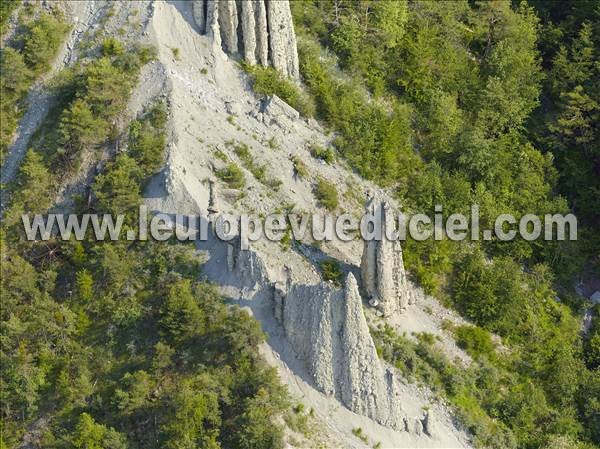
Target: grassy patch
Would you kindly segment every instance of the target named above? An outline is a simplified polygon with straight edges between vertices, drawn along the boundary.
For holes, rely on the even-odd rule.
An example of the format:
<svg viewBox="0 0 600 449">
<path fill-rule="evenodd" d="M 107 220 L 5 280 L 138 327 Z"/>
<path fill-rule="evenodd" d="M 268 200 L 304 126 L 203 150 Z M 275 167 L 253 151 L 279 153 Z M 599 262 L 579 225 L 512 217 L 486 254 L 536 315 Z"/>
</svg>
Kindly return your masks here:
<svg viewBox="0 0 600 449">
<path fill-rule="evenodd" d="M 245 186 L 245 177 L 242 170 L 238 166 L 233 163 L 230 163 L 224 168 L 216 171 L 217 177 L 227 184 L 229 188 L 235 189 L 239 189 Z"/>
<path fill-rule="evenodd" d="M 320 204 L 324 207 L 330 211 L 334 210 L 338 207 L 339 203 L 338 193 L 337 190 L 333 184 L 321 178 L 318 181 L 315 187 L 315 195 Z"/>
<path fill-rule="evenodd" d="M 283 76 L 276 70 L 271 67 L 263 67 L 258 65 L 252 66 L 242 63 L 243 69 L 251 76 L 253 83 L 253 88 L 256 93 L 264 95 L 277 95 L 295 109 L 305 116 L 312 117 L 315 112 L 315 107 L 310 97 L 300 90 L 298 86 Z"/>
<path fill-rule="evenodd" d="M 364 433 L 362 429 L 363 428 L 358 427 L 357 428 L 353 428 L 352 431 L 353 435 L 355 436 L 367 444 L 368 443 L 368 439 L 366 435 Z"/>
<path fill-rule="evenodd" d="M 305 178 L 309 175 L 308 169 L 305 163 L 297 156 L 293 156 L 291 159 L 293 166 L 294 174 L 299 177 L 301 178 Z"/>
<path fill-rule="evenodd" d="M 322 160 L 328 164 L 332 164 L 335 160 L 335 155 L 332 149 L 323 147 L 313 143 L 310 147 L 310 153 L 314 158 Z"/>
</svg>

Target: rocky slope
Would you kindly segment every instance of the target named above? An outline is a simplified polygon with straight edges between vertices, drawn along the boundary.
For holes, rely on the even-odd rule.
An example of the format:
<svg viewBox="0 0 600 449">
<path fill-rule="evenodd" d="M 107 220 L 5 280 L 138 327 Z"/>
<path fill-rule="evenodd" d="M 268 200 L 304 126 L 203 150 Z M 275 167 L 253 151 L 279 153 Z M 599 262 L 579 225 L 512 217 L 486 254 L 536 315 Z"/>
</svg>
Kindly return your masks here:
<svg viewBox="0 0 600 449">
<path fill-rule="evenodd" d="M 346 447 L 364 444 L 351 433 L 354 428 L 362 427 L 374 443 L 381 441 L 384 447 L 466 447 L 466 436 L 455 427 L 447 410 L 425 390 L 406 384 L 378 359 L 368 328 L 355 278 L 360 278 L 360 261 L 364 250 L 362 242 L 329 242 L 318 247 L 302 246 L 297 251 L 287 251 L 279 244 L 261 240 L 252 244 L 252 250 L 239 252 L 228 244 L 211 240 L 198 244 L 208 259 L 204 271 L 207 277 L 220 285 L 227 296 L 249 309 L 260 321 L 269 338 L 265 356 L 275 363 L 292 393 L 315 410 L 316 416 L 326 422 L 323 433 Z M 216 33 L 203 35 L 197 23 L 189 24 L 197 11 L 182 3 L 166 4 L 158 3 L 151 27 L 158 41 L 160 59 L 173 82 L 170 94 L 173 116 L 169 161 L 163 175 L 155 179 L 147 191 L 148 203 L 154 210 L 170 213 L 208 210 L 210 194 L 209 180 L 213 180 L 218 192 L 216 205 L 219 212 L 269 214 L 285 205 L 295 211 L 319 211 L 319 205 L 313 194 L 314 181 L 321 176 L 337 186 L 342 199 L 340 208 L 359 214 L 364 210 L 364 191 L 372 190 L 393 205 L 386 195 L 339 164 L 329 165 L 312 158 L 309 152 L 311 143 L 326 146 L 331 144 L 317 123 L 302 119 L 298 113 L 276 99 L 263 100 L 253 95 L 244 76 L 230 59 L 234 54 L 228 45 L 220 23 Z M 244 170 L 246 185 L 243 193 L 230 189 L 215 178 L 214 172 L 231 162 L 244 166 L 233 149 L 236 143 L 247 144 L 255 165 L 266 166 L 266 177 L 278 179 L 282 185 L 276 191 L 253 177 L 250 171 Z M 340 290 L 323 283 L 315 265 L 326 256 L 342 261 L 347 278 L 346 287 Z M 294 177 L 293 156 L 304 160 L 310 174 L 305 178 Z M 434 315 L 419 320 L 426 329 L 440 329 Z M 431 437 L 423 430 L 434 418 L 438 429 Z M 403 304 L 407 318 L 418 310 L 410 311 L 408 293 Z M 171 47 L 181 48 L 180 61 L 172 57 Z M 432 414 L 426 419 L 423 407 L 428 407 Z M 237 22 L 237 29 L 243 29 L 243 23 Z"/>
<path fill-rule="evenodd" d="M 158 47 L 158 60 L 145 68 L 126 115 L 134 116 L 158 97 L 165 98 L 170 108 L 168 158 L 164 170 L 152 180 L 145 193 L 146 204 L 155 212 L 176 213 L 198 213 L 212 206 L 221 212 L 266 214 L 282 209 L 304 212 L 322 211 L 313 193 L 315 181 L 321 177 L 335 184 L 340 194 L 340 209 L 359 215 L 364 211 L 364 191 L 371 191 L 392 207 L 398 206 L 382 191 L 357 176 L 341 162 L 331 165 L 310 157 L 310 145 L 329 146 L 331 139 L 314 120 L 306 120 L 279 99 L 260 99 L 251 91 L 247 77 L 236 67 L 235 58 L 245 58 L 249 63 L 270 64 L 291 77 L 298 78 L 298 65 L 289 6 L 286 1 L 220 1 L 114 2 L 115 13 L 104 25 L 92 18 L 110 6 L 107 2 L 79 2 L 81 8 L 89 8 L 90 30 L 103 28 L 108 35 L 119 36 L 124 18 L 139 17 L 139 26 L 127 30 L 124 39 L 150 41 Z M 301 245 L 291 251 L 277 243 L 261 240 L 253 243 L 250 251 L 240 251 L 237 245 L 212 239 L 197 244 L 206 259 L 203 274 L 218 285 L 231 301 L 244 306 L 259 320 L 269 340 L 262 350 L 266 359 L 275 366 L 294 398 L 313 410 L 320 430 L 318 440 L 330 447 L 362 447 L 365 443 L 352 432 L 360 427 L 372 445 L 380 442 L 382 447 L 470 447 L 466 434 L 456 427 L 449 410 L 424 387 L 406 383 L 393 368 L 385 365 L 378 357 L 368 327 L 370 322 L 383 320 L 375 310 L 363 304 L 357 280 L 366 277 L 371 276 L 370 293 L 386 315 L 385 319 L 401 331 L 427 331 L 440 336 L 442 348 L 455 355 L 466 357 L 441 329 L 441 319 L 460 320 L 409 284 L 403 272 L 400 248 L 382 244 L 367 248 L 360 241 L 344 242 L 335 240 L 317 246 Z M 265 168 L 266 178 L 280 182 L 277 190 L 255 178 L 249 170 L 243 169 L 246 181 L 243 191 L 230 189 L 215 178 L 215 171 L 230 163 L 245 166 L 233 149 L 237 142 L 247 145 L 254 163 Z M 336 258 L 342 265 L 346 285 L 341 289 L 324 282 L 315 266 L 326 257 Z M 294 156 L 304 161 L 309 175 L 302 178 L 294 175 Z M 75 191 L 65 190 L 64 201 Z M 211 200 L 211 182 L 217 192 Z M 304 447 L 317 444 L 304 441 Z"/>
</svg>

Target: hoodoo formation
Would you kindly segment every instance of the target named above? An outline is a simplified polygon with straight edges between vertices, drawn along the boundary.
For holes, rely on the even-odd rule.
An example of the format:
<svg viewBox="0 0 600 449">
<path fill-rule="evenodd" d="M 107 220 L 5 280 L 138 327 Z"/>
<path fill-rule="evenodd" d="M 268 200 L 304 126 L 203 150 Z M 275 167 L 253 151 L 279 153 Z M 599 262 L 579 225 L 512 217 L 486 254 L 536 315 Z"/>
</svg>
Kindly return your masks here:
<svg viewBox="0 0 600 449">
<path fill-rule="evenodd" d="M 237 1 L 233 0 L 198 0 L 193 2 L 194 19 L 201 32 L 210 36 L 221 45 L 224 51 L 229 54 L 242 57 L 251 65 L 259 64 L 265 66 L 271 65 L 281 73 L 294 79 L 299 79 L 299 66 L 295 34 L 289 2 L 285 0 L 276 1 L 258 0 Z"/>
<path fill-rule="evenodd" d="M 398 238 L 389 239 L 395 231 L 394 226 L 395 218 L 388 203 L 374 195 L 368 194 L 365 206 L 365 213 L 381 218 L 381 239 L 365 240 L 361 264 L 361 275 L 364 288 L 368 296 L 369 303 L 379 309 L 385 316 L 401 311 L 416 301 L 419 291 L 407 278 L 404 266 L 401 244 Z"/>
</svg>

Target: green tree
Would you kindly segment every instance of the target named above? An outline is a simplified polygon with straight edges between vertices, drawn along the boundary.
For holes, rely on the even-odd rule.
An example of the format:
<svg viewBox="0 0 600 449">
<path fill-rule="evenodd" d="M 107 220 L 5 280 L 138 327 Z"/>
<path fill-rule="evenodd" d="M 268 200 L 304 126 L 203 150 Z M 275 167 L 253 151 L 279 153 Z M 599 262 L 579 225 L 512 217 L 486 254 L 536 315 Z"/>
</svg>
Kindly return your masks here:
<svg viewBox="0 0 600 449">
<path fill-rule="evenodd" d="M 69 28 L 69 26 L 49 14 L 41 14 L 39 18 L 29 26 L 24 39 L 24 46 L 23 53 L 25 61 L 34 72 L 39 73 L 47 70 L 51 61 L 56 55 L 65 35 Z"/>
<path fill-rule="evenodd" d="M 200 307 L 193 293 L 190 280 L 180 280 L 173 283 L 169 288 L 166 294 L 164 304 L 162 308 L 160 322 L 166 334 L 174 341 L 179 343 L 197 335 L 201 335 L 205 327 L 204 323 L 205 317 L 204 313 Z"/>
<path fill-rule="evenodd" d="M 125 154 L 120 154 L 114 162 L 108 164 L 104 173 L 97 176 L 93 186 L 94 192 L 97 198 L 99 206 L 101 210 L 115 215 L 129 212 L 136 208 L 140 202 L 140 188 L 139 183 L 141 174 L 139 166 L 133 158 Z"/>
<path fill-rule="evenodd" d="M 79 300 L 83 303 L 88 303 L 92 299 L 93 295 L 93 279 L 91 275 L 88 270 L 84 268 L 76 273 L 76 289 Z"/>
<path fill-rule="evenodd" d="M 59 127 L 61 139 L 61 143 L 66 150 L 66 154 L 70 156 L 74 156 L 86 146 L 101 144 L 107 135 L 108 127 L 108 123 L 94 114 L 85 100 L 81 99 L 76 99 L 68 109 L 62 114 Z"/>
<path fill-rule="evenodd" d="M 78 449 L 126 449 L 128 446 L 126 438 L 113 429 L 97 423 L 88 413 L 82 413 L 79 417 L 75 430 L 71 439 L 72 446 Z"/>
</svg>

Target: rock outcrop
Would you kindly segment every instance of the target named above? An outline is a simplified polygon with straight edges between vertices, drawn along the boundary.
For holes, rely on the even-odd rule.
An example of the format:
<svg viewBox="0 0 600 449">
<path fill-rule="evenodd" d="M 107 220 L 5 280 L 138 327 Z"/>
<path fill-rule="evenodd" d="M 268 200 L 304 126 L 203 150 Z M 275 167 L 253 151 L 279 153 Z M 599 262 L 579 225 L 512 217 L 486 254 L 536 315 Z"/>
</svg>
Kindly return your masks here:
<svg viewBox="0 0 600 449">
<path fill-rule="evenodd" d="M 210 36 L 229 54 L 241 56 L 251 65 L 260 64 L 264 66 L 271 65 L 280 72 L 294 79 L 299 79 L 299 67 L 296 38 L 292 18 L 289 2 L 285 0 L 194 0 L 193 5 L 193 13 L 194 19 L 201 32 Z"/>
<path fill-rule="evenodd" d="M 305 365 L 316 387 L 324 393 L 335 397 L 350 410 L 369 417 L 382 425 L 399 430 L 404 429 L 399 401 L 395 400 L 396 382 L 391 371 L 385 369 L 379 360 L 363 311 L 358 285 L 353 275 L 349 273 L 343 291 L 325 283 L 314 285 L 295 285 L 290 282 L 274 287 L 274 313 L 279 320 L 292 347 Z"/>
<path fill-rule="evenodd" d="M 361 274 L 363 286 L 368 296 L 369 303 L 381 310 L 385 316 L 405 309 L 409 304 L 413 304 L 420 295 L 419 290 L 408 280 L 404 266 L 401 244 L 400 240 L 392 235 L 396 232 L 394 223 L 395 218 L 389 204 L 373 195 L 369 194 L 365 206 L 365 212 L 376 218 L 375 226 L 381 225 L 381 239 L 365 240 L 361 264 Z"/>
</svg>

